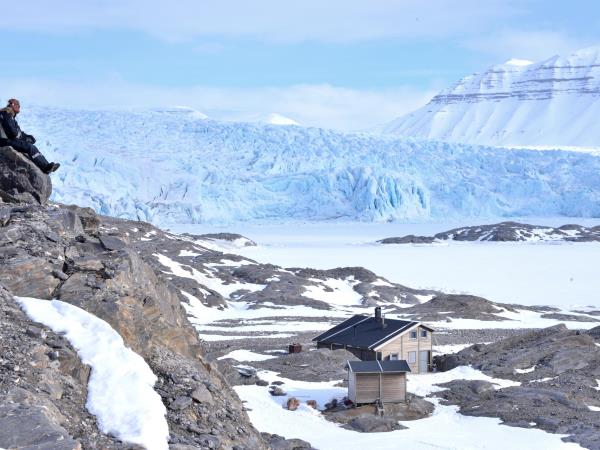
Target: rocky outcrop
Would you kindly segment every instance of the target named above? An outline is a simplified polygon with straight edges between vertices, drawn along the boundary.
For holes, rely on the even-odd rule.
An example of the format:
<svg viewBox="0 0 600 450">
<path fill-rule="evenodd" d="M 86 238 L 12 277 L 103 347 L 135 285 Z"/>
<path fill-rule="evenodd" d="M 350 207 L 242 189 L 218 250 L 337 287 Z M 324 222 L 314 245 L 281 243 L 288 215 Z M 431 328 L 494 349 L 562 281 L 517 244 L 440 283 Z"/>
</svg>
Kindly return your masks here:
<svg viewBox="0 0 600 450">
<path fill-rule="evenodd" d="M 109 323 L 123 338 L 127 346 L 143 356 L 159 379 L 156 389 L 168 409 L 168 420 L 172 444 L 190 445 L 196 448 L 266 448 L 266 444 L 251 424 L 238 398 L 216 367 L 204 359 L 202 346 L 181 305 L 180 293 L 161 270 L 155 270 L 135 248 L 130 235 L 138 223 L 100 217 L 88 210 L 59 206 L 46 207 L 30 204 L 16 206 L 0 205 L 0 216 L 5 217 L 4 226 L 0 228 L 0 279 L 14 295 L 29 296 L 45 299 L 56 298 L 84 309 Z M 81 411 L 73 411 L 67 418 L 76 422 L 82 419 Z M 41 387 L 33 382 L 28 392 L 35 392 Z M 202 398 L 198 393 L 204 389 L 210 393 Z M 81 433 L 69 433 L 81 441 Z"/>
<path fill-rule="evenodd" d="M 399 237 L 392 237 L 379 240 L 378 243 L 387 244 L 426 244 L 445 241 L 478 241 L 511 242 L 561 241 L 570 242 L 600 242 L 600 226 L 586 227 L 574 224 L 568 224 L 556 228 L 538 225 L 533 225 L 507 221 L 495 224 L 464 227 L 454 229 L 431 236 L 420 236 L 410 235 Z"/>
<path fill-rule="evenodd" d="M 49 176 L 45 174 L 32 162 L 24 156 L 10 147 L 0 147 L 0 198 L 5 202 L 18 203 L 22 202 L 29 203 L 46 204 L 52 192 L 52 184 Z"/>
<path fill-rule="evenodd" d="M 34 448 L 42 450 L 62 450 L 97 449 L 120 449 L 125 448 L 118 440 L 102 434 L 98 429 L 95 417 L 86 411 L 87 383 L 90 372 L 89 368 L 81 363 L 75 351 L 65 339 L 49 330 L 34 323 L 23 313 L 14 299 L 6 289 L 0 288 L 0 448 Z"/>
<path fill-rule="evenodd" d="M 448 370 L 458 366 L 470 365 L 494 377 L 518 381 L 522 385 L 496 390 L 489 383 L 480 381 L 456 381 L 443 385 L 448 389 L 437 394 L 448 402 L 459 405 L 461 413 L 475 416 L 500 417 L 506 424 L 525 427 L 538 427 L 549 432 L 569 435 L 568 440 L 580 443 L 584 448 L 600 449 L 600 415 L 591 409 L 600 407 L 600 398 L 598 394 L 598 381 L 600 377 L 600 342 L 595 331 L 585 332 L 569 330 L 562 324 L 553 327 L 521 334 L 488 345 L 478 344 L 454 354 L 433 358 L 439 370 Z"/>
</svg>

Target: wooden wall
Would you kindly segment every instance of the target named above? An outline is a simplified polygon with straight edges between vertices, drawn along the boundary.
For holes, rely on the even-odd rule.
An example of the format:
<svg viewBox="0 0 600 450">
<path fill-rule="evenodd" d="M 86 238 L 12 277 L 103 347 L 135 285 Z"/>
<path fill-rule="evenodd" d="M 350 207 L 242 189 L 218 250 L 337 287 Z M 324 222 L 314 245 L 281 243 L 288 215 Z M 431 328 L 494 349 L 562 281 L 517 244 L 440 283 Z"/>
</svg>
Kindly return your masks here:
<svg viewBox="0 0 600 450">
<path fill-rule="evenodd" d="M 419 373 L 419 351 L 432 351 L 432 333 L 427 329 L 427 338 L 422 338 L 421 333 L 422 327 L 415 327 L 417 331 L 417 339 L 410 339 L 410 330 L 400 336 L 393 339 L 385 344 L 384 346 L 377 348 L 377 351 L 381 352 L 383 360 L 388 359 L 391 353 L 398 353 L 398 359 L 403 359 L 407 361 L 411 370 L 411 373 Z M 414 363 L 410 363 L 408 353 L 412 351 L 416 352 L 416 360 Z M 431 363 L 431 352 L 430 354 L 430 365 Z"/>
<path fill-rule="evenodd" d="M 351 371 L 349 373 L 348 398 L 357 404 L 368 403 L 374 403 L 380 396 L 384 403 L 393 403 L 406 401 L 406 373 L 400 373 L 381 374 L 375 373 L 355 373 Z"/>
</svg>

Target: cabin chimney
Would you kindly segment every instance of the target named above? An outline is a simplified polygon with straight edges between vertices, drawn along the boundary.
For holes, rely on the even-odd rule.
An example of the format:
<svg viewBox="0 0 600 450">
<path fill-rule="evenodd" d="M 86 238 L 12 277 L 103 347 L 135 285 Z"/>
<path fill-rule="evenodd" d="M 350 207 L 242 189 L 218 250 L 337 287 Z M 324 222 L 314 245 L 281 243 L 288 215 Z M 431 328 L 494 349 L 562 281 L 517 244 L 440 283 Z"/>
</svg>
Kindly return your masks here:
<svg viewBox="0 0 600 450">
<path fill-rule="evenodd" d="M 379 306 L 375 307 L 375 316 L 376 322 L 382 327 L 380 328 L 385 328 L 385 323 L 384 318 L 381 312 L 381 308 L 382 307 Z"/>
</svg>

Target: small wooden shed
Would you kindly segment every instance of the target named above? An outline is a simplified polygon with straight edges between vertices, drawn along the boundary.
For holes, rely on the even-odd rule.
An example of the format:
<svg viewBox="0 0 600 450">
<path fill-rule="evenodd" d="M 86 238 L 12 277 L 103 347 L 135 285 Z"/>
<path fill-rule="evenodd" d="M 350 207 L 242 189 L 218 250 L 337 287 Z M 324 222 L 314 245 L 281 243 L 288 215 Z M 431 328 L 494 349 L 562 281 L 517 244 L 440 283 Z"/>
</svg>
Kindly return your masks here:
<svg viewBox="0 0 600 450">
<path fill-rule="evenodd" d="M 392 360 L 376 361 L 350 361 L 347 363 L 348 371 L 348 397 L 354 404 L 364 404 L 373 403 L 379 399 L 384 403 L 397 403 L 406 401 L 406 373 L 411 371 L 405 360 Z"/>
</svg>

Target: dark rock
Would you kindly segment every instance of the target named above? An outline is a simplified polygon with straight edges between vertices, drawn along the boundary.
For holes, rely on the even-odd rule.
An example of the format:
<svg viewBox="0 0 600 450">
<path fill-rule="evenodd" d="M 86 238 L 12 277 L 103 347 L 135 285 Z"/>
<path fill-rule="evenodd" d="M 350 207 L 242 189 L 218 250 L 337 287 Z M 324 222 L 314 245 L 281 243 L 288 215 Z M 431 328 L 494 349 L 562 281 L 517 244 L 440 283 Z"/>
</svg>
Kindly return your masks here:
<svg viewBox="0 0 600 450">
<path fill-rule="evenodd" d="M 259 386 L 268 386 L 269 384 L 269 382 L 265 380 L 260 379 L 258 380 L 257 380 L 255 384 Z"/>
<path fill-rule="evenodd" d="M 269 393 L 273 396 L 285 396 L 286 394 L 286 393 L 283 389 L 278 386 L 271 386 L 269 389 Z"/>
<path fill-rule="evenodd" d="M 100 242 L 105 249 L 109 251 L 116 251 L 121 250 L 127 246 L 122 240 L 112 236 L 102 235 L 99 238 Z"/>
<path fill-rule="evenodd" d="M 201 403 L 205 403 L 212 404 L 214 403 L 212 395 L 205 385 L 201 384 L 190 394 L 192 399 L 197 402 Z"/>
<path fill-rule="evenodd" d="M 372 432 L 387 432 L 407 428 L 399 424 L 397 419 L 390 417 L 382 416 L 378 416 L 374 415 L 367 415 L 356 417 L 348 423 L 346 427 L 356 431 L 369 433 Z"/>
<path fill-rule="evenodd" d="M 46 240 L 47 239 L 52 242 L 56 242 L 55 243 L 60 241 L 60 236 L 56 233 L 52 231 L 49 231 L 45 233 Z"/>
<path fill-rule="evenodd" d="M 29 326 L 26 331 L 27 335 L 32 337 L 42 339 L 46 339 L 46 334 L 45 330 L 42 329 L 34 326 Z"/>
<path fill-rule="evenodd" d="M 54 269 L 53 271 L 52 269 L 52 275 L 62 281 L 66 281 L 68 279 L 68 275 L 66 274 L 62 271 L 58 269 Z"/>
<path fill-rule="evenodd" d="M 287 409 L 291 411 L 296 411 L 300 404 L 299 400 L 294 397 L 291 397 L 287 399 L 286 405 Z"/>
<path fill-rule="evenodd" d="M 45 205 L 52 192 L 52 184 L 49 176 L 43 173 L 29 160 L 24 156 L 14 150 L 10 147 L 0 147 L 0 196 L 4 201 L 13 202 L 35 203 Z"/>
<path fill-rule="evenodd" d="M 179 396 L 169 404 L 169 408 L 172 410 L 178 411 L 183 410 L 187 408 L 192 405 L 193 402 L 191 397 L 185 396 Z"/>
<path fill-rule="evenodd" d="M 314 450 L 310 443 L 300 439 L 286 439 L 282 436 L 274 434 L 273 435 L 266 433 L 261 433 L 262 436 L 268 444 L 271 450 Z"/>
<path fill-rule="evenodd" d="M 100 224 L 100 220 L 98 216 L 94 211 L 94 210 L 88 207 L 80 207 L 76 205 L 67 205 L 64 207 L 74 212 L 78 217 L 82 225 L 84 230 L 86 234 L 94 235 L 98 232 Z"/>
<path fill-rule="evenodd" d="M 9 208 L 3 207 L 1 208 L 0 209 L 0 225 L 1 227 L 5 227 L 9 222 L 11 217 L 11 211 Z"/>
</svg>

